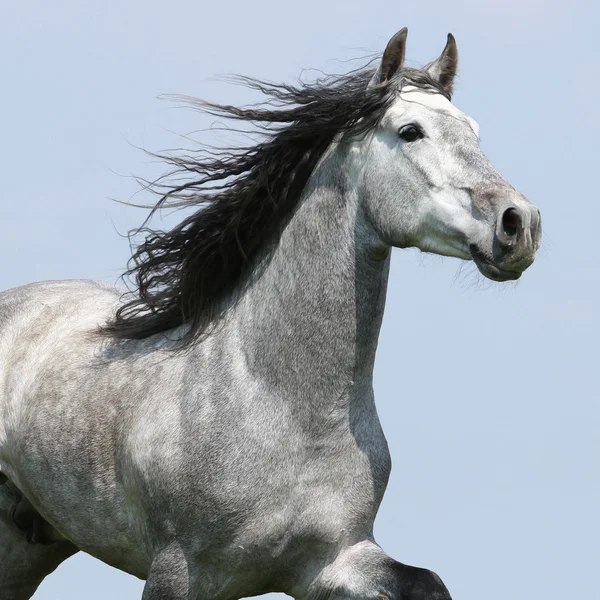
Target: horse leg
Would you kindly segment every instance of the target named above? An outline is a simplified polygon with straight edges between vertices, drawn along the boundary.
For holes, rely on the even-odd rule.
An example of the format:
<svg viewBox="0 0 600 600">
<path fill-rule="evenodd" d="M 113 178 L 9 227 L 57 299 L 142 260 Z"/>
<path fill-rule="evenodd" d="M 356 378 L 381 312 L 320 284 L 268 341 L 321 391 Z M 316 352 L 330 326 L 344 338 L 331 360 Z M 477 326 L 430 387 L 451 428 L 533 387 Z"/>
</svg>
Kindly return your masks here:
<svg viewBox="0 0 600 600">
<path fill-rule="evenodd" d="M 12 509 L 12 515 L 13 521 L 19 530 L 25 533 L 28 542 L 33 543 L 50 544 L 56 541 L 52 536 L 53 530 L 49 524 L 44 520 L 25 497 L 21 497 Z"/>
<path fill-rule="evenodd" d="M 0 599 L 5 600 L 27 600 L 32 596 L 44 578 L 55 569 L 60 563 L 73 554 L 77 552 L 77 548 L 68 542 L 64 541 L 59 541 L 49 545 L 30 544 L 25 534 L 14 523 L 12 514 L 19 499 L 10 483 L 4 483 L 0 488 Z"/>
<path fill-rule="evenodd" d="M 190 587 L 190 575 L 185 557 L 180 547 L 176 543 L 162 551 L 153 559 L 150 571 L 143 590 L 142 600 L 187 600 L 192 598 Z"/>
</svg>

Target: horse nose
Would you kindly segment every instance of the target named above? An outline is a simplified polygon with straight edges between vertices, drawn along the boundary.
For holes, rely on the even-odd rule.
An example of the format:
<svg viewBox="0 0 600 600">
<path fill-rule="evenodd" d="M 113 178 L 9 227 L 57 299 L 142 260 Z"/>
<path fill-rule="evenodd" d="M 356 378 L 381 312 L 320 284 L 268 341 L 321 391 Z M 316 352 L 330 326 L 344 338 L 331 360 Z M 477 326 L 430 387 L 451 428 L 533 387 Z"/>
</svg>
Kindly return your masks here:
<svg viewBox="0 0 600 600">
<path fill-rule="evenodd" d="M 507 208 L 502 216 L 502 231 L 504 235 L 508 239 L 510 239 L 517 235 L 522 223 L 522 218 L 520 212 L 515 208 Z"/>
<path fill-rule="evenodd" d="M 496 241 L 494 249 L 494 258 L 507 269 L 518 271 L 524 270 L 532 263 L 540 243 L 541 235 L 541 218 L 539 210 L 531 205 L 520 206 L 516 204 L 504 209 L 499 217 L 496 232 Z"/>
</svg>

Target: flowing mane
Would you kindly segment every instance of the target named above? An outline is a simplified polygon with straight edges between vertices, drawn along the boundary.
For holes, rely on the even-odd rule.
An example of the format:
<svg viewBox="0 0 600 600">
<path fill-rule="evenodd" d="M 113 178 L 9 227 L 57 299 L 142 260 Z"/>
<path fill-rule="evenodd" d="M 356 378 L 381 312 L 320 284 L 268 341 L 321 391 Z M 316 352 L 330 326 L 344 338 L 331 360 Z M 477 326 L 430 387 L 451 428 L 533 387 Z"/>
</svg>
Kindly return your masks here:
<svg viewBox="0 0 600 600">
<path fill-rule="evenodd" d="M 260 137 L 255 146 L 214 150 L 202 148 L 194 155 L 159 156 L 174 169 L 149 187 L 160 198 L 141 228 L 133 233 L 145 235 L 145 239 L 134 251 L 126 275 L 135 284 L 130 297 L 102 329 L 103 334 L 119 339 L 141 339 L 185 325 L 180 338 L 182 347 L 188 345 L 204 333 L 222 316 L 226 302 L 241 288 L 259 253 L 275 241 L 297 204 L 315 166 L 336 135 L 347 132 L 361 133 L 374 128 L 404 83 L 447 96 L 439 84 L 423 70 L 404 69 L 392 80 L 380 85 L 368 85 L 374 74 L 374 69 L 364 68 L 342 76 L 327 76 L 313 83 L 275 84 L 248 78 L 237 78 L 239 82 L 265 95 L 263 103 L 243 108 L 215 104 L 195 99 L 187 100 L 194 106 L 212 115 L 251 124 Z M 169 231 L 154 231 L 147 226 L 149 218 L 159 209 L 174 206 L 197 207 L 195 212 Z M 191 179 L 181 184 L 181 174 Z"/>
</svg>

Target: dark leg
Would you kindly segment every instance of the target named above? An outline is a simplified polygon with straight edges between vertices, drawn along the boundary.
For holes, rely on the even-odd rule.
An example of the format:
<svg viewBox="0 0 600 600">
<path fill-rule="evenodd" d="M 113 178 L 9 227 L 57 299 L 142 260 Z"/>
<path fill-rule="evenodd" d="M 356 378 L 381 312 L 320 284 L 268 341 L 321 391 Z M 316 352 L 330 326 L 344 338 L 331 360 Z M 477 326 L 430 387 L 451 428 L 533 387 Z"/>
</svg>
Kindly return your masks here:
<svg viewBox="0 0 600 600">
<path fill-rule="evenodd" d="M 17 501 L 12 510 L 12 518 L 17 528 L 25 534 L 28 541 L 33 544 L 50 544 L 54 542 L 52 535 L 52 529 L 33 507 L 26 498 L 17 491 L 16 493 L 20 496 Z"/>
</svg>

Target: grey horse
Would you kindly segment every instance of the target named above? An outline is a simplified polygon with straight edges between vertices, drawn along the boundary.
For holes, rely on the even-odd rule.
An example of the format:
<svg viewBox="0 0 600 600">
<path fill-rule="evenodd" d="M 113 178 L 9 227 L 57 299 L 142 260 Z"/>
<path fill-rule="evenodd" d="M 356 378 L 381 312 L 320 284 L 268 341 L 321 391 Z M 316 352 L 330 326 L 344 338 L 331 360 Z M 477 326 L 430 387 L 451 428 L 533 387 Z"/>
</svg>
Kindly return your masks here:
<svg viewBox="0 0 600 600">
<path fill-rule="evenodd" d="M 267 95 L 263 104 L 242 108 L 193 101 L 207 112 L 254 124 L 258 135 L 249 147 L 168 156 L 176 178 L 159 180 L 153 187 L 161 196 L 156 206 L 184 206 L 192 212 L 170 231 L 153 231 L 145 224 L 128 273 L 136 285 L 125 295 L 110 286 L 86 281 L 40 282 L 0 294 L 0 594 L 3 600 L 29 599 L 44 577 L 79 549 L 146 582 L 142 600 L 227 600 L 279 590 L 300 600 L 441 600 L 451 598 L 440 578 L 429 570 L 406 565 L 388 557 L 373 539 L 373 524 L 390 474 L 390 457 L 374 404 L 372 372 L 386 294 L 391 247 L 410 248 L 474 261 L 483 275 L 496 281 L 516 280 L 533 261 L 541 239 L 540 212 L 505 181 L 480 150 L 477 124 L 450 103 L 458 56 L 451 34 L 440 57 L 422 69 L 404 68 L 405 28 L 391 38 L 378 65 L 311 83 L 279 85 L 243 78 L 243 82 Z"/>
</svg>

